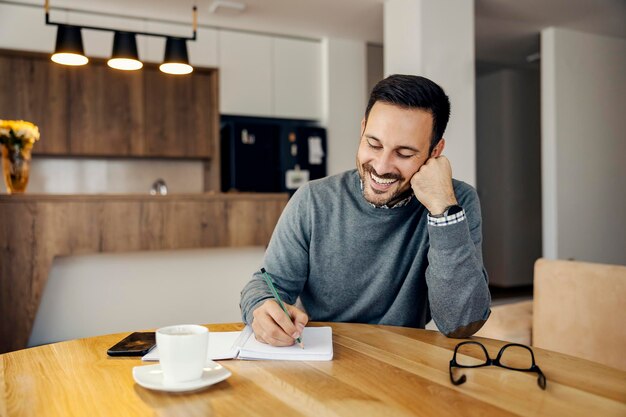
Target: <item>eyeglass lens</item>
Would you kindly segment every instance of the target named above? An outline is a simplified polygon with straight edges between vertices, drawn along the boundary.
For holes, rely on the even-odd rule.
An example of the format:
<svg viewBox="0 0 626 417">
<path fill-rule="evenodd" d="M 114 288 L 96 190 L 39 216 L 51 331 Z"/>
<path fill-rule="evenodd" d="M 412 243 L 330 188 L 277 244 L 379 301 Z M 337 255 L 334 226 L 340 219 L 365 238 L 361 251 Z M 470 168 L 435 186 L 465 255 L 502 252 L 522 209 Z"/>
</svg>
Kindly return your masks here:
<svg viewBox="0 0 626 417">
<path fill-rule="evenodd" d="M 533 364 L 533 358 L 530 350 L 522 346 L 510 345 L 503 350 L 499 359 L 500 365 L 505 366 L 509 368 L 521 370 L 527 370 L 531 368 Z"/>
<path fill-rule="evenodd" d="M 478 366 L 486 364 L 488 361 L 487 353 L 479 343 L 469 342 L 458 347 L 456 358 L 456 363 L 460 366 L 472 367 L 473 366 Z"/>
</svg>

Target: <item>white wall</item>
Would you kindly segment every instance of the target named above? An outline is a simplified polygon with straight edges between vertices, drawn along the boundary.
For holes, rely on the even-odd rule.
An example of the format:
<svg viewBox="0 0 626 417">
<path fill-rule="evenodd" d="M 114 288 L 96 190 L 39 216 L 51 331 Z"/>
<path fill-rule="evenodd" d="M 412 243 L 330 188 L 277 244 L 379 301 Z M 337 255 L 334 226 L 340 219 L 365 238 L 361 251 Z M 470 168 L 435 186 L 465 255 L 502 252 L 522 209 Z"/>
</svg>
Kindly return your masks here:
<svg viewBox="0 0 626 417">
<path fill-rule="evenodd" d="M 366 91 L 366 44 L 359 41 L 332 39 L 325 39 L 323 43 L 323 52 L 326 62 L 325 86 L 326 104 L 324 123 L 327 128 L 328 146 L 327 173 L 331 175 L 355 168 L 355 161 L 360 135 L 360 123 L 363 117 L 368 98 Z"/>
<path fill-rule="evenodd" d="M 543 243 L 544 257 L 622 264 L 626 264 L 626 165 L 624 161 L 626 153 L 626 40 L 595 35 L 555 28 L 542 30 L 541 37 L 542 133 Z"/>
<path fill-rule="evenodd" d="M 444 153 L 451 161 L 454 177 L 472 185 L 476 185 L 475 113 L 474 0 L 387 0 L 384 5 L 384 47 L 385 75 L 399 73 L 421 75 L 438 83 L 450 97 L 451 105 L 451 118 L 445 133 L 446 145 Z"/>
<path fill-rule="evenodd" d="M 162 179 L 167 183 L 168 193 L 199 193 L 204 192 L 204 167 L 202 161 L 168 160 L 140 160 L 77 158 L 53 158 L 34 156 L 31 165 L 31 170 L 27 190 L 28 194 L 101 194 L 110 193 L 119 194 L 132 193 L 147 194 L 155 180 Z M 0 193 L 6 193 L 6 188 L 4 182 L 0 186 Z"/>
</svg>

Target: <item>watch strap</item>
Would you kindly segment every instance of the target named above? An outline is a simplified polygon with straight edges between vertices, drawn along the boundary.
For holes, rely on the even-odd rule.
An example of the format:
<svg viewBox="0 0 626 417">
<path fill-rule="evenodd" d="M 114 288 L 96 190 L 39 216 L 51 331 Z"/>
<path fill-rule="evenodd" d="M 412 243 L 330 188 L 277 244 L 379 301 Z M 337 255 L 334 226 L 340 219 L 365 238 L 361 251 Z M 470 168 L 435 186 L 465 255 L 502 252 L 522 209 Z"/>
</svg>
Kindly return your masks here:
<svg viewBox="0 0 626 417">
<path fill-rule="evenodd" d="M 442 213 L 434 215 L 430 213 L 429 214 L 430 217 L 437 218 L 445 217 L 449 215 L 458 213 L 462 211 L 463 210 L 461 206 L 457 204 L 453 204 L 455 205 L 450 205 L 446 207 Z"/>
</svg>

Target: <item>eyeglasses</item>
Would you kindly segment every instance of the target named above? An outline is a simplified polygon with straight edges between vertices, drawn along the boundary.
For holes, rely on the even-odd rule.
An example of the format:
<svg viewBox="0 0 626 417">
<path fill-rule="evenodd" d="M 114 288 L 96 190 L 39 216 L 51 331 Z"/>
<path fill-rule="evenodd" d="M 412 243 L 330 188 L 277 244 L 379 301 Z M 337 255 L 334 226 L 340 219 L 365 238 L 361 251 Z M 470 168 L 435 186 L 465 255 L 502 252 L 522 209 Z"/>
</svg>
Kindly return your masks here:
<svg viewBox="0 0 626 417">
<path fill-rule="evenodd" d="M 546 386 L 546 379 L 544 374 L 536 364 L 533 352 L 529 347 L 521 344 L 513 343 L 504 345 L 500 350 L 495 360 L 490 358 L 485 347 L 481 343 L 474 341 L 460 342 L 455 348 L 454 354 L 449 366 L 450 378 L 453 385 L 460 385 L 466 382 L 466 375 L 461 375 L 459 379 L 454 380 L 452 369 L 453 367 L 462 368 L 474 368 L 494 365 L 511 370 L 526 372 L 536 372 L 538 375 L 537 383 L 541 389 L 545 390 Z M 470 357 L 476 358 L 481 362 L 476 365 L 476 360 L 460 356 L 457 362 L 457 352 L 461 354 Z M 519 349 L 526 351 L 531 355 L 528 355 L 524 352 L 519 352 Z"/>
</svg>

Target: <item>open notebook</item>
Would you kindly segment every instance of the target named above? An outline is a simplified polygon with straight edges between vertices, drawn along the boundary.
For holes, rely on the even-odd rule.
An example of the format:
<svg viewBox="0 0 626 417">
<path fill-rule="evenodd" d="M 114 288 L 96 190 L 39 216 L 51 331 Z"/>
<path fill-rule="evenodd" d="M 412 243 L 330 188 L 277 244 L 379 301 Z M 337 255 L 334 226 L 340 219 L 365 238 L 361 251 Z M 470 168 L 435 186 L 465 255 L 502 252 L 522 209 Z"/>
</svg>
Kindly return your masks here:
<svg viewBox="0 0 626 417">
<path fill-rule="evenodd" d="M 305 327 L 302 336 L 302 340 L 304 344 L 304 350 L 296 344 L 288 347 L 275 347 L 257 341 L 253 334 L 251 327 L 247 326 L 241 331 L 231 332 L 209 332 L 209 347 L 207 357 L 212 360 L 235 359 L 261 360 L 259 359 L 274 360 L 323 361 L 333 360 L 332 332 L 332 327 Z M 159 361 L 158 346 L 141 358 L 145 361 Z"/>
</svg>

